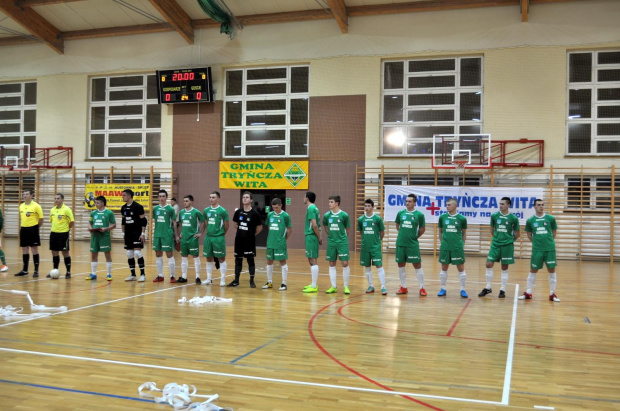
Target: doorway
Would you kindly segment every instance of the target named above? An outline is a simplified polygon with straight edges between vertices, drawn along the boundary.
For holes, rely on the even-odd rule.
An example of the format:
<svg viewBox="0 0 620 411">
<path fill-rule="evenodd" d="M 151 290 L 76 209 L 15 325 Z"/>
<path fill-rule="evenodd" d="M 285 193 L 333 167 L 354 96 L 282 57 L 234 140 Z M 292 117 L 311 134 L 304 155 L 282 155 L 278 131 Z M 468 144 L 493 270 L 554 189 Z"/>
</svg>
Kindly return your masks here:
<svg viewBox="0 0 620 411">
<path fill-rule="evenodd" d="M 242 196 L 245 191 L 251 191 L 253 198 L 253 208 L 258 212 L 261 217 L 261 222 L 264 227 L 267 215 L 271 209 L 271 201 L 275 198 L 280 198 L 282 201 L 282 209 L 285 210 L 286 206 L 286 190 L 240 190 L 239 195 L 239 203 L 242 208 L 242 201 L 241 203 Z M 266 246 L 268 230 L 264 229 L 256 238 L 256 247 L 264 247 Z"/>
</svg>

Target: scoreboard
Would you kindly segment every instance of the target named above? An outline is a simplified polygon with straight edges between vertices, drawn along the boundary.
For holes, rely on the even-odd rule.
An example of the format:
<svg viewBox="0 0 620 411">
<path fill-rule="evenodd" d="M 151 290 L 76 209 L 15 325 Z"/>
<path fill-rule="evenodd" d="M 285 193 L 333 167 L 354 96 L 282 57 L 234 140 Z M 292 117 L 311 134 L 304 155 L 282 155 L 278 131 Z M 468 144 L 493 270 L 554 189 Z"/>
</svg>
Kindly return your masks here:
<svg viewBox="0 0 620 411">
<path fill-rule="evenodd" d="M 157 70 L 158 94 L 158 99 L 160 104 L 180 103 L 213 102 L 213 91 L 212 86 L 211 67 L 205 68 L 180 69 L 172 70 Z"/>
</svg>

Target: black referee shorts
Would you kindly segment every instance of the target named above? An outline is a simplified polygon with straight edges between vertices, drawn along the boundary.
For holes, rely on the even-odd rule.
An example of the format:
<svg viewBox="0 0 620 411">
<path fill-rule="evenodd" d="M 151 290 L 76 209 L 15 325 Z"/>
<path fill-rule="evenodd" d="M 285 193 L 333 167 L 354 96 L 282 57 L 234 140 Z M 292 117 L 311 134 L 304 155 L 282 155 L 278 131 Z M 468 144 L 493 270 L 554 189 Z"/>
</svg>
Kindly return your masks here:
<svg viewBox="0 0 620 411">
<path fill-rule="evenodd" d="M 40 246 L 41 242 L 40 243 L 39 225 L 28 227 L 21 227 L 20 232 L 20 247 L 36 247 Z"/>
</svg>

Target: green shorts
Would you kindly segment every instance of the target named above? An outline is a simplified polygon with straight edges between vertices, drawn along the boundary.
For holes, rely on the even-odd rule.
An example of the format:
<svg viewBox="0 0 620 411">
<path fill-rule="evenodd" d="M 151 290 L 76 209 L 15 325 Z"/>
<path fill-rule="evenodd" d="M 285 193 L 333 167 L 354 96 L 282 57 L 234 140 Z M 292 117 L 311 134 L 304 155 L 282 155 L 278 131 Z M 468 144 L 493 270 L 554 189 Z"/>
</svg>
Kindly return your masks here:
<svg viewBox="0 0 620 411">
<path fill-rule="evenodd" d="M 421 258 L 419 246 L 419 243 L 415 242 L 410 246 L 396 246 L 396 263 L 421 263 Z"/>
<path fill-rule="evenodd" d="M 543 268 L 543 263 L 549 269 L 555 268 L 557 266 L 556 259 L 556 251 L 555 250 L 551 251 L 532 251 L 530 262 L 531 269 L 538 270 Z"/>
<path fill-rule="evenodd" d="M 199 254 L 199 238 L 191 237 L 188 241 L 181 240 L 180 247 L 180 251 L 182 256 L 192 255 L 193 257 L 197 257 Z"/>
<path fill-rule="evenodd" d="M 111 252 L 111 237 L 109 236 L 99 235 L 98 233 L 94 233 L 91 237 L 90 248 L 90 253 L 105 252 Z"/>
<path fill-rule="evenodd" d="M 492 242 L 487 258 L 487 262 L 499 262 L 502 264 L 514 264 L 514 244 L 510 244 L 501 246 L 495 245 Z"/>
<path fill-rule="evenodd" d="M 205 237 L 203 247 L 203 256 L 208 258 L 213 257 L 221 258 L 226 257 L 226 250 L 225 235 L 215 236 L 214 237 L 208 236 Z"/>
<path fill-rule="evenodd" d="M 439 261 L 441 264 L 448 265 L 450 264 L 455 265 L 465 264 L 465 254 L 463 249 L 455 250 L 440 250 L 439 257 Z"/>
<path fill-rule="evenodd" d="M 267 248 L 266 251 L 266 256 L 267 260 L 284 260 L 288 259 L 287 249 L 279 249 Z"/>
<path fill-rule="evenodd" d="M 348 261 L 350 258 L 348 244 L 332 245 L 328 243 L 326 253 L 326 261 L 337 261 L 338 259 L 342 261 Z"/>
<path fill-rule="evenodd" d="M 364 267 L 369 267 L 373 265 L 377 267 L 382 267 L 382 253 L 381 249 L 376 249 L 372 250 L 360 250 L 360 265 Z"/>
<path fill-rule="evenodd" d="M 169 237 L 156 237 L 153 239 L 153 243 L 152 248 L 154 251 L 161 251 L 170 252 L 174 250 L 174 245 L 175 241 L 173 237 Z"/>
<path fill-rule="evenodd" d="M 305 235 L 305 248 L 306 258 L 311 259 L 315 259 L 319 257 L 319 242 L 317 236 L 313 234 L 311 235 Z"/>
</svg>

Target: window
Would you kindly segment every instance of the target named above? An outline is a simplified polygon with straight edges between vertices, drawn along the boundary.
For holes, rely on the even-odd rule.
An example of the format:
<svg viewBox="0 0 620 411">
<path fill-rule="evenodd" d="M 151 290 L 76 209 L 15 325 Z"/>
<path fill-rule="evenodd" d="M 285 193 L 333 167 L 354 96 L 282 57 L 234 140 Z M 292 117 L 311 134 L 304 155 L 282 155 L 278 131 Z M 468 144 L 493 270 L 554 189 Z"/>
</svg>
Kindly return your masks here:
<svg viewBox="0 0 620 411">
<path fill-rule="evenodd" d="M 381 153 L 385 156 L 431 156 L 433 152 L 432 147 L 432 135 L 437 134 L 481 134 L 483 115 L 482 62 L 482 57 L 437 58 L 436 59 L 387 61 L 383 62 L 382 95 L 382 136 Z"/>
<path fill-rule="evenodd" d="M 155 75 L 141 75 L 91 78 L 90 111 L 89 115 L 90 133 L 89 158 L 122 159 L 161 158 L 161 107 L 158 103 L 157 96 L 157 85 Z"/>
<path fill-rule="evenodd" d="M 569 209 L 582 210 L 611 211 L 612 185 L 612 181 L 611 177 L 567 177 L 567 206 Z M 616 178 L 613 187 L 615 201 L 614 208 L 616 212 L 620 212 L 620 178 Z"/>
<path fill-rule="evenodd" d="M 37 86 L 37 82 L 24 82 L 22 83 L 10 83 L 0 84 L 0 145 L 11 144 L 30 144 L 30 149 L 36 148 L 36 118 Z"/>
<path fill-rule="evenodd" d="M 568 54 L 568 72 L 567 143 L 567 155 L 620 155 L 620 51 L 577 52 Z"/>
<path fill-rule="evenodd" d="M 223 157 L 307 157 L 309 153 L 309 66 L 288 66 L 278 67 L 243 69 L 231 69 L 226 72 L 226 81 L 224 101 Z"/>
</svg>

